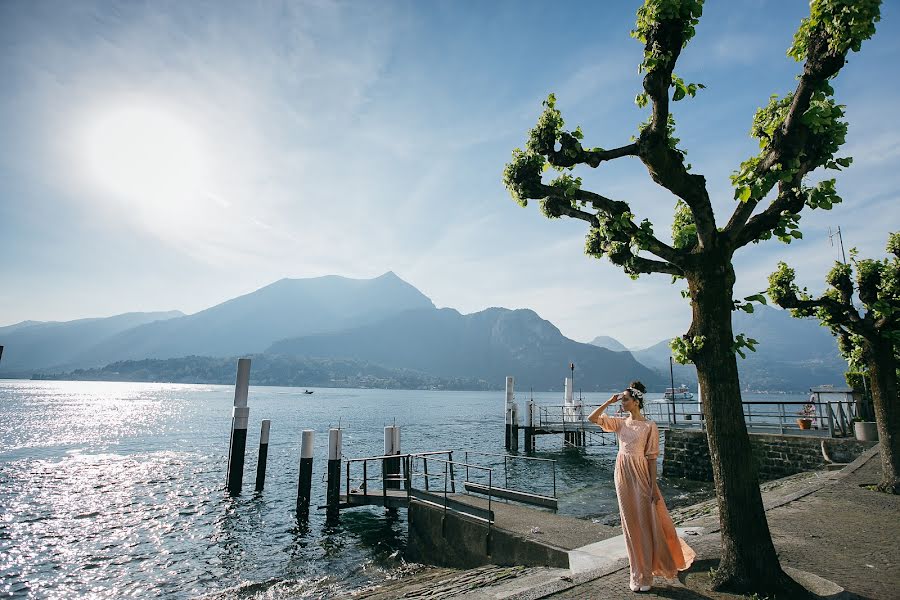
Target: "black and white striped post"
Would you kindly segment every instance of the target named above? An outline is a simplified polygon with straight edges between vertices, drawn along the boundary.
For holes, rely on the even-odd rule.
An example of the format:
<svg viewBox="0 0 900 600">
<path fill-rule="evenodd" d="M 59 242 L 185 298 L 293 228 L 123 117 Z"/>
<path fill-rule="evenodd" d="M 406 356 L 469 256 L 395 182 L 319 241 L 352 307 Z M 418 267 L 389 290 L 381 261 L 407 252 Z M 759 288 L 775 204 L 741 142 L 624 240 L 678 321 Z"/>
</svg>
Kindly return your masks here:
<svg viewBox="0 0 900 600">
<path fill-rule="evenodd" d="M 400 457 L 395 459 L 391 458 L 383 460 L 384 467 L 383 476 L 385 480 L 384 486 L 388 489 L 401 489 L 400 474 Z M 384 427 L 384 455 L 387 456 L 399 455 L 401 443 L 400 430 L 399 426 L 394 425 Z"/>
<path fill-rule="evenodd" d="M 301 436 L 301 451 L 299 477 L 296 507 L 296 512 L 298 520 L 307 520 L 309 515 L 309 509 L 311 497 L 311 487 L 313 464 L 313 454 L 314 430 L 303 430 Z"/>
<path fill-rule="evenodd" d="M 326 502 L 327 520 L 333 520 L 339 515 L 340 489 L 341 461 L 342 430 L 333 428 L 329 430 L 329 440 L 327 469 Z"/>
<path fill-rule="evenodd" d="M 512 408 L 514 393 L 514 378 L 511 376 L 506 376 L 505 406 L 504 410 L 505 416 L 505 447 L 507 450 L 511 449 L 513 433 L 512 428 Z"/>
<path fill-rule="evenodd" d="M 250 358 L 241 358 L 238 362 L 234 401 L 232 425 L 227 472 L 227 491 L 234 495 L 240 494 L 242 483 L 246 445 L 249 410 L 247 405 L 248 399 L 249 379 L 251 362 Z"/>
<path fill-rule="evenodd" d="M 267 419 L 261 422 L 261 426 L 257 469 L 255 489 L 258 492 L 262 491 L 264 487 L 267 459 L 269 440 L 270 427 L 271 421 Z"/>
</svg>

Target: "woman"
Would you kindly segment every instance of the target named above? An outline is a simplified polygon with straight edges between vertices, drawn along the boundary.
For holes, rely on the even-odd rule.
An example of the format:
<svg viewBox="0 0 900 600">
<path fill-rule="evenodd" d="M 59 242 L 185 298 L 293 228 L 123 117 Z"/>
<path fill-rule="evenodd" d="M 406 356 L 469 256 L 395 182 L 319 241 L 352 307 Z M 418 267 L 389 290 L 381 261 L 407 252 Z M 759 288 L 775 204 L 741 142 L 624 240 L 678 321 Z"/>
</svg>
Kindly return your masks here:
<svg viewBox="0 0 900 600">
<path fill-rule="evenodd" d="M 650 591 L 654 575 L 672 579 L 680 571 L 689 567 L 695 556 L 694 551 L 682 540 L 678 538 L 674 526 L 662 499 L 656 482 L 659 436 L 656 424 L 641 414 L 645 385 L 634 380 L 624 392 L 612 396 L 608 401 L 592 412 L 588 419 L 608 432 L 615 432 L 619 441 L 619 450 L 616 461 L 614 479 L 631 572 L 630 589 L 636 592 Z M 605 414 L 605 409 L 619 399 L 623 410 L 629 414 L 625 418 L 611 417 Z"/>
</svg>

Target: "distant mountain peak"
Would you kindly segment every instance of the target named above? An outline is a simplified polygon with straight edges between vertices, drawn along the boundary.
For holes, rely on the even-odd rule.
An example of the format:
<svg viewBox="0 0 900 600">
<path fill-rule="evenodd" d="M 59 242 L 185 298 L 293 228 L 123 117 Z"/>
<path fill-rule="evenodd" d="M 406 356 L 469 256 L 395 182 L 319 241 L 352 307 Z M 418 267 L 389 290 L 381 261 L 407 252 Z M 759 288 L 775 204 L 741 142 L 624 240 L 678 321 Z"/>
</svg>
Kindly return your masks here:
<svg viewBox="0 0 900 600">
<path fill-rule="evenodd" d="M 597 336 L 590 342 L 590 345 L 601 347 L 612 351 L 621 352 L 629 350 L 623 344 L 614 338 L 609 336 Z"/>
</svg>

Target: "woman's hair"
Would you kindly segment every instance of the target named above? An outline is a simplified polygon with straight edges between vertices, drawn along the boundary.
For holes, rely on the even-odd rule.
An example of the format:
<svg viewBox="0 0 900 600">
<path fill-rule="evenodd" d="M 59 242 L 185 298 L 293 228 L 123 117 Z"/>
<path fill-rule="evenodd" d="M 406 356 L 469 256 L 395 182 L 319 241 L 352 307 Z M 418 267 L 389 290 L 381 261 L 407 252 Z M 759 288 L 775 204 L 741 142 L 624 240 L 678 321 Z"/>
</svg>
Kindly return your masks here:
<svg viewBox="0 0 900 600">
<path fill-rule="evenodd" d="M 634 380 L 629 384 L 628 389 L 637 391 L 639 394 L 632 393 L 632 395 L 638 403 L 640 409 L 642 410 L 644 406 L 644 402 L 643 397 L 646 391 L 646 387 L 642 382 L 638 380 Z"/>
</svg>

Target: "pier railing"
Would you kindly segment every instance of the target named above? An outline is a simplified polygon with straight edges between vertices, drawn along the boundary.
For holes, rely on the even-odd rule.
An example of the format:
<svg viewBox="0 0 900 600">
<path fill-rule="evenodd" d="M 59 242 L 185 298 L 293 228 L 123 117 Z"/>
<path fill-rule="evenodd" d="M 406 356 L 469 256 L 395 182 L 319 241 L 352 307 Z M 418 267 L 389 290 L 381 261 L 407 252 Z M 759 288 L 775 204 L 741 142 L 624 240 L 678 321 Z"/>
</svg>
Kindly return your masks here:
<svg viewBox="0 0 900 600">
<path fill-rule="evenodd" d="M 557 504 L 557 461 L 553 459 L 484 452 L 469 450 L 464 450 L 466 463 L 470 455 L 489 457 L 499 463 L 502 458 L 504 483 L 503 489 L 511 494 L 510 499 L 516 499 L 521 501 L 555 508 Z M 540 474 L 535 474 L 529 470 L 526 474 L 532 484 L 529 489 L 524 489 L 524 486 L 518 485 L 511 487 L 509 482 L 510 476 L 510 465 L 516 464 L 539 465 L 549 467 L 552 485 L 552 494 L 542 493 L 544 491 L 534 484 L 541 479 Z M 469 473 L 467 469 L 466 474 L 466 482 L 471 484 Z M 498 494 L 502 493 L 497 490 Z"/>
<path fill-rule="evenodd" d="M 742 411 L 748 430 L 759 433 L 799 434 L 826 437 L 845 437 L 853 434 L 852 420 L 858 415 L 855 401 L 832 401 L 812 403 L 800 400 L 782 401 L 742 401 Z M 687 400 L 677 399 L 673 400 L 652 400 L 645 402 L 644 414 L 653 420 L 662 428 L 705 429 L 705 421 L 699 402 L 694 399 Z M 571 405 L 547 405 L 537 407 L 535 428 L 551 429 L 555 431 L 597 431 L 599 427 L 587 421 L 587 416 L 600 404 L 575 404 Z M 799 420 L 809 420 L 810 428 L 801 427 Z M 812 406 L 808 415 L 803 409 Z M 614 412 L 608 410 L 609 416 L 617 416 Z"/>
</svg>

